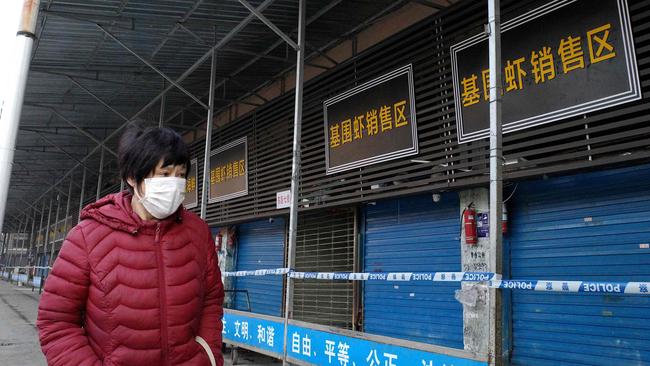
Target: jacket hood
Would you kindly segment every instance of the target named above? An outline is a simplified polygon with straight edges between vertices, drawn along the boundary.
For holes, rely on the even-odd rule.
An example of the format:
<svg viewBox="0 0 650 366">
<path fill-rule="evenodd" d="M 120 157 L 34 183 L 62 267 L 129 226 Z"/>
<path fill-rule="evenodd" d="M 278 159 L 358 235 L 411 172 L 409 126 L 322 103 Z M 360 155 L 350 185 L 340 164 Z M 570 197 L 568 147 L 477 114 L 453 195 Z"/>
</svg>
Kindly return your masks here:
<svg viewBox="0 0 650 366">
<path fill-rule="evenodd" d="M 115 230 L 123 231 L 134 235 L 142 231 L 148 231 L 153 230 L 155 226 L 160 223 L 165 227 L 181 220 L 184 209 L 182 205 L 176 213 L 163 220 L 142 220 L 133 210 L 131 206 L 132 194 L 127 191 L 123 191 L 118 193 L 107 195 L 94 203 L 90 204 L 83 209 L 81 213 L 80 219 L 91 219 L 107 226 Z"/>
</svg>

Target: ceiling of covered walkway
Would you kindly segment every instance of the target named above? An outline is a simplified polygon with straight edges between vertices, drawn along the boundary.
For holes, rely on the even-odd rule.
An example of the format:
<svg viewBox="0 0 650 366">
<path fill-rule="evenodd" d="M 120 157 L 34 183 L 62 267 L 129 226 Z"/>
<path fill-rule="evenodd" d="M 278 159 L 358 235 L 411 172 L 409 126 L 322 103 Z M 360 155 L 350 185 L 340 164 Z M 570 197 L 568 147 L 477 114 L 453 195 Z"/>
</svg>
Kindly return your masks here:
<svg viewBox="0 0 650 366">
<path fill-rule="evenodd" d="M 217 54 L 215 113 L 219 114 L 238 102 L 256 106 L 269 100 L 255 91 L 295 66 L 295 51 L 245 6 L 255 8 L 286 34 L 296 40 L 298 0 L 41 0 L 41 8 L 12 173 L 5 227 L 15 227 L 29 207 L 40 209 L 53 193 L 66 194 L 70 180 L 75 192 L 81 191 L 82 167 L 86 169 L 86 197 L 94 197 L 99 171 L 103 170 L 104 188 L 117 184 L 115 153 L 120 133 L 128 121 L 138 120 L 142 123 L 156 125 L 162 117 L 163 124 L 183 133 L 201 130 L 207 114 L 211 50 L 215 47 Z M 412 1 L 376 0 L 307 0 L 307 24 L 307 66 L 326 69 L 337 65 L 334 60 L 326 64 L 313 62 L 339 43 L 390 13 L 397 11 Z M 453 3 L 443 0 L 414 2 L 439 10 Z M 104 146 L 104 163 L 100 170 L 101 146 Z"/>
</svg>

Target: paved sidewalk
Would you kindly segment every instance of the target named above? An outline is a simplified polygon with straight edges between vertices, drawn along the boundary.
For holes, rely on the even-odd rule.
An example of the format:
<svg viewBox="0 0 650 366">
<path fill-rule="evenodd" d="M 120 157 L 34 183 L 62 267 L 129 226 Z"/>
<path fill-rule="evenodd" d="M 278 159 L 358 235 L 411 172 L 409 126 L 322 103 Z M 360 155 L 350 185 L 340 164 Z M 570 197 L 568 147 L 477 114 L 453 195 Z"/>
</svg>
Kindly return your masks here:
<svg viewBox="0 0 650 366">
<path fill-rule="evenodd" d="M 3 280 L 0 280 L 0 365 L 16 366 L 45 366 L 46 364 L 39 345 L 37 331 L 35 326 L 39 297 L 37 290 L 33 292 L 28 288 L 15 286 Z"/>
<path fill-rule="evenodd" d="M 40 349 L 37 332 L 35 325 L 39 298 L 38 289 L 32 292 L 30 288 L 18 287 L 0 279 L 0 366 L 46 366 L 45 360 Z M 239 350 L 237 366 L 272 366 L 281 365 L 281 362 L 268 357 L 244 350 Z M 224 357 L 225 365 L 232 366 L 230 351 Z"/>
</svg>

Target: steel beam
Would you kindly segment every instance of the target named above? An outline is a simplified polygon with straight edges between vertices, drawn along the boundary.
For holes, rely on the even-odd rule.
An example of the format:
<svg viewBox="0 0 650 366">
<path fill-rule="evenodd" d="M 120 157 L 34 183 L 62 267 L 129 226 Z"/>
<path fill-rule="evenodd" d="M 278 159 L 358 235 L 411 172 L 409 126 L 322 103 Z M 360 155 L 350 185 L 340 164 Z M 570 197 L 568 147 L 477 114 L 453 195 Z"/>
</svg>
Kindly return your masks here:
<svg viewBox="0 0 650 366">
<path fill-rule="evenodd" d="M 159 128 L 163 127 L 165 110 L 166 96 L 167 95 L 163 95 L 161 98 L 160 104 L 159 121 L 158 126 Z M 165 85 L 164 81 L 163 84 L 163 90 L 165 86 Z"/>
<path fill-rule="evenodd" d="M 41 232 L 43 229 L 43 221 L 46 208 L 46 204 L 45 200 L 43 200 L 42 207 L 41 215 L 38 228 L 38 232 Z M 35 259 L 37 258 L 37 254 L 38 252 L 37 248 L 39 245 L 37 241 L 36 247 L 35 245 L 36 249 L 34 255 L 35 255 Z M 45 236 L 41 237 L 41 241 L 45 238 L 43 237 Z M 39 243 L 42 244 L 42 243 L 43 242 Z M 34 252 L 34 250 L 31 251 Z"/>
<path fill-rule="evenodd" d="M 256 18 L 253 14 L 249 14 L 210 50 L 201 57 L 176 80 L 176 84 L 185 79 L 195 71 L 206 60 L 211 57 L 212 53 L 225 45 L 252 21 Z M 173 85 L 169 85 L 160 93 L 144 106 L 129 119 L 126 119 L 124 124 L 123 124 L 107 136 L 102 141 L 104 144 L 115 136 L 132 123 L 132 121 L 151 108 L 166 93 L 173 88 Z M 266 0 L 257 7 L 257 11 L 262 11 L 272 4 L 275 0 Z M 66 177 L 70 175 L 73 170 L 81 165 L 77 164 L 62 176 L 55 184 L 62 182 Z M 85 161 L 102 146 L 97 144 L 81 161 Z M 37 201 L 51 191 L 52 186 L 43 192 L 40 196 L 34 200 Z M 337 2 L 343 1 L 341 0 L 334 0 Z"/>
<path fill-rule="evenodd" d="M 84 198 L 86 181 L 86 175 L 87 175 L 86 171 L 87 170 L 82 168 L 83 173 L 82 175 L 82 179 L 80 195 L 79 201 L 78 220 L 79 222 L 80 218 L 83 207 Z"/>
<path fill-rule="evenodd" d="M 20 201 L 25 204 L 27 205 L 36 211 L 40 213 L 43 211 L 38 209 L 35 206 L 25 200 L 21 198 L 20 197 Z"/>
<path fill-rule="evenodd" d="M 49 245 L 49 241 L 51 222 L 51 214 L 53 202 L 53 197 L 50 197 L 49 209 L 48 210 L 47 222 L 43 244 L 43 251 L 44 255 L 47 255 L 47 246 Z"/>
<path fill-rule="evenodd" d="M 101 199 L 102 180 L 103 176 L 104 156 L 104 151 L 102 148 L 100 151 L 100 167 L 97 184 L 96 199 L 97 200 Z"/>
<path fill-rule="evenodd" d="M 306 0 L 299 0 L 298 39 L 298 44 L 296 60 L 296 76 L 294 118 L 293 148 L 291 186 L 291 200 L 289 224 L 289 234 L 287 266 L 293 270 L 295 266 L 295 261 L 298 217 L 301 156 L 301 136 L 303 100 L 304 64 L 305 42 L 305 24 Z M 284 340 L 283 365 L 289 365 L 287 348 L 288 338 L 288 320 L 293 317 L 293 303 L 294 291 L 293 280 L 290 276 L 286 276 L 285 306 L 284 321 Z"/>
<path fill-rule="evenodd" d="M 176 23 L 176 24 L 180 29 L 184 31 L 199 42 L 201 44 L 206 46 L 209 44 L 204 40 L 197 34 L 186 27 L 183 23 L 179 22 Z"/>
<path fill-rule="evenodd" d="M 271 29 L 275 33 L 280 37 L 295 50 L 298 51 L 300 46 L 294 42 L 290 37 L 283 32 L 259 11 L 253 6 L 245 0 L 238 0 L 244 6 L 261 21 Z"/>
<path fill-rule="evenodd" d="M 206 220 L 206 214 L 208 197 L 207 193 L 210 182 L 210 166 L 209 161 L 211 148 L 214 106 L 214 98 L 216 77 L 217 57 L 216 50 L 212 50 L 211 69 L 209 89 L 209 105 L 206 126 L 206 135 L 204 151 L 203 182 L 202 189 L 200 215 L 201 219 Z"/>
<path fill-rule="evenodd" d="M 68 226 L 68 218 L 70 211 L 71 199 L 73 184 L 73 178 L 71 175 L 70 181 L 67 199 L 66 206 L 65 216 L 64 221 L 64 229 L 66 233 L 67 233 L 69 229 Z M 65 237 L 65 232 L 64 235 Z"/>
<path fill-rule="evenodd" d="M 92 172 L 93 170 L 87 166 L 79 159 L 75 157 L 69 153 L 52 141 L 46 137 L 41 133 L 36 131 L 30 131 L 35 133 L 45 141 L 68 157 L 69 158 L 75 161 L 80 164 L 84 167 L 88 169 Z M 101 167 L 100 170 L 101 172 Z"/>
<path fill-rule="evenodd" d="M 83 135 L 102 147 L 111 154 L 116 157 L 119 155 L 112 149 L 108 147 L 97 138 L 90 133 L 81 128 L 64 116 L 58 111 L 52 107 L 42 107 L 48 109 L 58 117 L 72 127 L 78 131 Z"/>
<path fill-rule="evenodd" d="M 54 226 L 55 224 L 54 233 L 54 240 L 52 240 L 51 247 L 50 251 L 49 266 L 52 266 L 54 262 L 54 257 L 56 242 L 57 241 L 56 234 L 56 227 L 58 226 L 59 220 L 59 216 L 61 203 L 61 199 L 60 195 L 57 195 L 56 198 L 57 202 L 57 206 L 55 215 L 55 219 Z"/>
<path fill-rule="evenodd" d="M 67 76 L 68 79 L 75 85 L 81 89 L 96 100 L 105 107 L 125 121 L 129 121 L 129 119 L 121 113 L 111 106 L 101 98 L 87 88 L 71 76 Z"/>
<path fill-rule="evenodd" d="M 114 35 L 109 31 L 100 25 L 96 24 L 97 28 L 104 32 L 107 36 L 120 45 L 120 46 L 133 55 L 150 68 L 174 86 L 192 99 L 197 103 L 207 109 L 209 107 L 190 92 L 183 87 L 156 67 L 143 57 L 129 47 L 121 41 Z"/>
<path fill-rule="evenodd" d="M 308 25 L 320 18 L 323 15 L 342 2 L 344 0 L 333 0 L 313 15 L 306 21 L 306 25 Z M 261 56 L 258 56 L 245 64 L 233 72 L 229 74 L 228 78 L 233 78 L 240 73 L 247 69 L 261 59 Z M 283 40 L 280 40 L 270 46 L 261 53 L 264 54 L 268 54 L 274 50 L 277 47 L 284 43 Z M 225 81 L 225 80 L 216 86 L 218 89 Z M 221 109 L 216 112 L 217 114 L 223 111 L 226 107 Z"/>
</svg>

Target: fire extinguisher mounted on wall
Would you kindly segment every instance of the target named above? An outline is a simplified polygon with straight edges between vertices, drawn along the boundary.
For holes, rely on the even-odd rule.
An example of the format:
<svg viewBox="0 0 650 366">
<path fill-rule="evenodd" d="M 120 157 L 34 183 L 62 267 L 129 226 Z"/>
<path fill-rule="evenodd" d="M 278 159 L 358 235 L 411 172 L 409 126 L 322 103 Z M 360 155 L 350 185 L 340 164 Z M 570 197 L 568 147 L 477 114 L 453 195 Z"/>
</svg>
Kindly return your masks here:
<svg viewBox="0 0 650 366">
<path fill-rule="evenodd" d="M 476 245 L 478 241 L 477 234 L 476 211 L 474 208 L 472 201 L 463 211 L 462 214 L 462 219 L 463 225 L 465 232 L 465 243 L 468 245 Z"/>
</svg>

